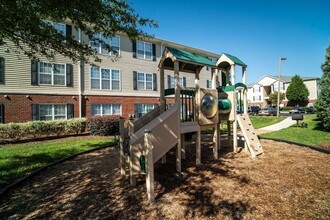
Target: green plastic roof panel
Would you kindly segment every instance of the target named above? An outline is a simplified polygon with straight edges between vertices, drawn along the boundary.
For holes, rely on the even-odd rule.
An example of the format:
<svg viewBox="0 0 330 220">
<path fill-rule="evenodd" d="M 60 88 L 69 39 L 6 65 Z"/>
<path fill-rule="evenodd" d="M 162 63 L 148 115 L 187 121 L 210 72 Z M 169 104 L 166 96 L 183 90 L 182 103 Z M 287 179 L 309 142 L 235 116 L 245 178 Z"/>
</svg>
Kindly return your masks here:
<svg viewBox="0 0 330 220">
<path fill-rule="evenodd" d="M 175 48 L 167 47 L 167 48 L 178 60 L 185 61 L 193 63 L 200 64 L 204 66 L 216 67 L 216 64 L 209 59 L 205 56 L 198 54 Z"/>
<path fill-rule="evenodd" d="M 247 65 L 242 61 L 238 58 L 234 56 L 229 54 L 223 53 L 225 55 L 236 64 L 246 67 Z"/>
</svg>

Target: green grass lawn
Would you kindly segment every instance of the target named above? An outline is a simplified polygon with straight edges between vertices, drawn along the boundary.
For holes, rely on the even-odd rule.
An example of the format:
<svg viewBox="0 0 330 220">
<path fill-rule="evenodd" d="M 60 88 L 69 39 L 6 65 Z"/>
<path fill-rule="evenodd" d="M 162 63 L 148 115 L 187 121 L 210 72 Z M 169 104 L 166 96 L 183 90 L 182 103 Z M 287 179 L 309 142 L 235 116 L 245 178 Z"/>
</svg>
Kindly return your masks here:
<svg viewBox="0 0 330 220">
<path fill-rule="evenodd" d="M 57 142 L 56 141 L 52 142 L 42 143 L 27 145 L 7 146 L 9 147 L 0 148 L 0 189 L 16 180 L 25 176 L 37 169 L 58 160 L 77 153 L 107 145 L 113 143 L 113 138 L 91 138 L 87 137 L 84 139 L 76 140 L 72 140 Z"/>
<path fill-rule="evenodd" d="M 267 116 L 266 116 L 250 116 L 251 121 L 255 129 L 257 129 L 271 125 L 278 123 L 285 119 L 286 117 Z"/>
<path fill-rule="evenodd" d="M 296 125 L 290 127 L 279 131 L 269 133 L 261 134 L 260 137 L 273 138 L 274 138 L 291 141 L 295 142 L 314 146 L 328 144 L 330 145 L 330 133 L 325 131 L 321 124 L 316 120 L 316 116 L 317 115 L 314 114 L 310 115 L 304 115 L 304 122 L 308 124 L 308 128 L 304 128 L 298 127 L 297 129 Z"/>
</svg>

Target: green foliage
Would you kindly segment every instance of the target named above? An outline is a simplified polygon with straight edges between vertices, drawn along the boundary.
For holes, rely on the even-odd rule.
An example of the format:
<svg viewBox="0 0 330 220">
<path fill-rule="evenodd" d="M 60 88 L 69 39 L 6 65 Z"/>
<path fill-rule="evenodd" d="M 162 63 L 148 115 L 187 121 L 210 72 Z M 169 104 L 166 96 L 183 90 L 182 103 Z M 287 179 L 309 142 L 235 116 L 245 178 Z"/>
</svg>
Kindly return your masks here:
<svg viewBox="0 0 330 220">
<path fill-rule="evenodd" d="M 48 20 L 60 23 L 66 21 L 71 22 L 76 30 L 80 29 L 82 33 L 86 35 L 92 40 L 94 33 L 103 33 L 105 37 L 112 37 L 118 32 L 125 33 L 132 40 L 142 37 L 151 37 L 141 30 L 143 26 L 152 27 L 158 27 L 157 22 L 151 19 L 145 18 L 141 18 L 129 4 L 127 0 L 81 0 L 59 1 L 21 0 L 4 0 L 0 2 L 0 9 L 1 13 L 0 20 L 0 46 L 8 44 L 7 40 L 14 43 L 16 48 L 8 46 L 8 50 L 13 50 L 18 54 L 22 52 L 32 59 L 37 59 L 43 56 L 50 60 L 54 59 L 56 54 L 61 54 L 72 59 L 74 61 L 82 60 L 82 62 L 89 62 L 91 58 L 99 63 L 100 59 L 95 52 L 86 44 L 81 44 L 78 39 L 71 36 L 64 36 L 50 25 L 43 21 Z M 97 41 L 109 50 L 112 48 L 107 45 L 102 38 Z"/>
<path fill-rule="evenodd" d="M 316 110 L 318 119 L 322 122 L 325 128 L 329 131 L 330 129 L 330 44 L 329 46 L 326 50 L 325 62 L 324 63 L 321 67 L 323 74 L 320 81 L 320 93 L 317 101 L 315 105 Z"/>
<path fill-rule="evenodd" d="M 117 133 L 119 133 L 119 116 L 97 116 L 89 118 L 87 120 L 88 131 L 89 131 L 91 135 L 98 135 L 103 136 L 114 135 Z"/>
<path fill-rule="evenodd" d="M 309 92 L 301 77 L 297 75 L 295 75 L 291 80 L 290 84 L 287 89 L 286 94 L 288 100 L 293 101 L 302 101 L 308 98 L 309 94 Z"/>
<path fill-rule="evenodd" d="M 77 134 L 85 130 L 85 123 L 86 119 L 82 118 L 82 119 L 75 118 L 67 120 L 45 121 L 35 121 L 24 123 L 18 123 L 0 124 L 0 139 L 7 139 L 15 141 L 19 141 L 22 137 L 27 138 L 31 138 L 31 137 L 35 138 L 43 136 L 57 135 L 58 136 L 65 134 L 75 133 Z"/>
<path fill-rule="evenodd" d="M 83 139 L 66 141 L 56 142 L 56 141 L 44 143 L 34 143 L 29 145 L 19 146 L 21 145 L 5 147 L 0 148 L 0 188 L 5 186 L 16 180 L 25 176 L 37 169 L 55 161 L 77 153 L 96 148 L 109 145 L 113 143 L 113 139 L 107 138 L 85 138 Z"/>
<path fill-rule="evenodd" d="M 269 96 L 269 100 L 272 104 L 273 105 L 277 105 L 277 101 L 278 93 L 276 92 L 272 92 Z M 285 93 L 280 92 L 280 104 L 285 98 Z"/>
</svg>

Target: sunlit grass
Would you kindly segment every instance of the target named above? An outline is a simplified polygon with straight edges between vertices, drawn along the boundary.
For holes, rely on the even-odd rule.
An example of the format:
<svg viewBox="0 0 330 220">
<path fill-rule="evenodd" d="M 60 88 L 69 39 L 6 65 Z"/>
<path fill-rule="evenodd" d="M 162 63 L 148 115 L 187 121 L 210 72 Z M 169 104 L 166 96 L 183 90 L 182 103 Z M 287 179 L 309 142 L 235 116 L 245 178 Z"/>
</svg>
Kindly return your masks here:
<svg viewBox="0 0 330 220">
<path fill-rule="evenodd" d="M 14 181 L 27 175 L 37 169 L 55 161 L 77 153 L 107 145 L 113 143 L 113 138 L 88 138 L 83 139 L 57 142 L 56 141 L 52 142 L 42 143 L 27 145 L 21 145 L 5 147 L 0 149 L 0 187 L 7 185 Z"/>
<path fill-rule="evenodd" d="M 286 117 L 267 116 L 266 116 L 250 116 L 251 121 L 255 129 L 257 129 L 268 126 L 278 123 L 285 119 Z"/>
</svg>

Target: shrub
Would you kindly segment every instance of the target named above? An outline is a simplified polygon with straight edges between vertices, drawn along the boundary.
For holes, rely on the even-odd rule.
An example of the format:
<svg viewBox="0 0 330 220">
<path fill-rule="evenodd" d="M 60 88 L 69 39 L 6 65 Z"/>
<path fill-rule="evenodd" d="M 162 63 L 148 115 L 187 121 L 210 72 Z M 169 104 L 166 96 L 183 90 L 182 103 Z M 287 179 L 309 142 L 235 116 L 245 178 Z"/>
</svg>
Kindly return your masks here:
<svg viewBox="0 0 330 220">
<path fill-rule="evenodd" d="M 119 116 L 94 116 L 96 117 L 91 117 L 87 119 L 87 121 L 88 131 L 89 131 L 91 135 L 97 135 L 104 136 L 113 135 L 119 132 Z"/>
</svg>

